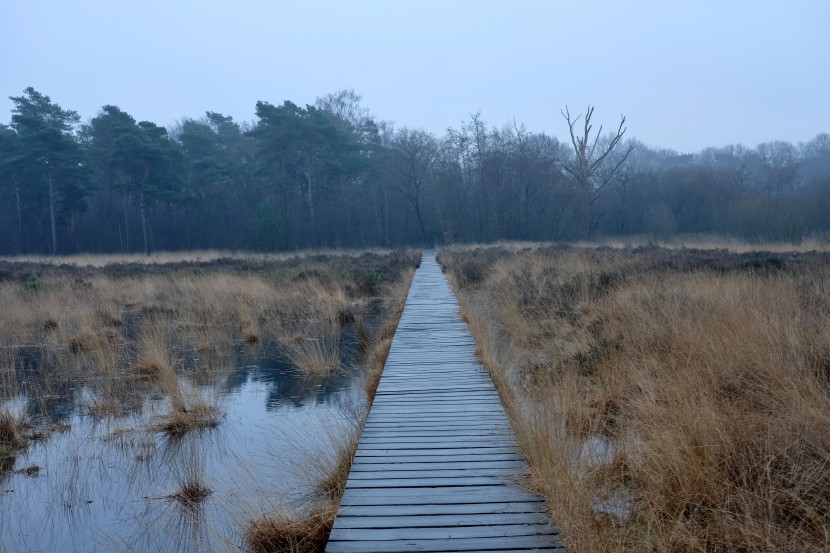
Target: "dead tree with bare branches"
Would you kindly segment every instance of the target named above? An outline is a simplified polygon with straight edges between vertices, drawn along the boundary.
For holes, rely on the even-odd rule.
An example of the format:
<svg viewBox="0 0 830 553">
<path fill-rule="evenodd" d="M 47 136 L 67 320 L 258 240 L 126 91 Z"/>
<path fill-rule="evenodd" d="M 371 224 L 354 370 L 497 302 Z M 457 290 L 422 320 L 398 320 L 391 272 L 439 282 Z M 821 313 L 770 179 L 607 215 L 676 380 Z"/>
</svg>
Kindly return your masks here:
<svg viewBox="0 0 830 553">
<path fill-rule="evenodd" d="M 567 107 L 561 112 L 569 127 L 570 136 L 575 156 L 571 161 L 564 164 L 563 168 L 574 180 L 583 198 L 588 238 L 594 235 L 599 219 L 595 205 L 608 184 L 617 179 L 619 170 L 635 147 L 631 144 L 622 155 L 613 159 L 608 157 L 621 141 L 626 131 L 625 123 L 626 119 L 622 114 L 618 130 L 605 141 L 600 142 L 602 135 L 602 125 L 591 139 L 592 126 L 591 121 L 594 107 L 589 106 L 584 117 L 580 114 L 573 119 Z M 583 129 L 581 134 L 577 134 L 575 128 L 580 118 L 583 118 Z"/>
</svg>

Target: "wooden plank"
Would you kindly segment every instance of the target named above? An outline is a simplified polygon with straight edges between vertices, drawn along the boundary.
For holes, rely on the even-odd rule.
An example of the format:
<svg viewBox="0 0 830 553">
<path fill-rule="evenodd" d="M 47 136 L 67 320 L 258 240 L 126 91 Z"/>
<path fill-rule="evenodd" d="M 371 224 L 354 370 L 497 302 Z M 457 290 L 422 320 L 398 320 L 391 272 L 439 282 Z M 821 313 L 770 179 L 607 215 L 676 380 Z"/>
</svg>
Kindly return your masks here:
<svg viewBox="0 0 830 553">
<path fill-rule="evenodd" d="M 447 447 L 456 449 L 462 447 L 473 447 L 480 448 L 516 446 L 515 440 L 511 437 L 504 435 L 466 436 L 435 436 L 421 437 L 409 436 L 397 437 L 392 435 L 380 438 L 368 436 L 360 441 L 360 445 L 367 449 L 386 449 L 390 448 L 403 449 L 418 449 Z"/>
<path fill-rule="evenodd" d="M 547 519 L 547 511 L 544 503 L 540 501 L 527 502 L 476 503 L 458 504 L 430 505 L 432 516 L 451 515 L 457 516 L 464 515 L 505 514 L 514 513 L 535 513 L 544 514 Z M 420 505 L 385 505 L 381 506 L 365 505 L 343 505 L 338 512 L 338 516 L 349 517 L 353 520 L 360 517 L 407 516 L 415 515 L 424 516 L 424 508 Z"/>
<path fill-rule="evenodd" d="M 468 455 L 470 456 L 481 455 L 504 454 L 516 454 L 516 448 L 504 446 L 471 447 L 421 448 L 390 448 L 381 446 L 377 448 L 367 447 L 360 445 L 358 449 L 355 457 L 387 457 L 391 456 L 402 457 L 428 456 L 441 457 Z"/>
<path fill-rule="evenodd" d="M 380 479 L 408 479 L 431 478 L 446 478 L 464 476 L 512 476 L 515 482 L 515 476 L 523 471 L 523 467 L 511 467 L 507 468 L 501 467 L 492 467 L 486 465 L 482 467 L 461 466 L 464 468 L 449 468 L 445 467 L 426 470 L 424 468 L 407 470 L 398 468 L 378 469 L 374 471 L 356 471 L 350 474 L 349 479 L 375 480 Z"/>
<path fill-rule="evenodd" d="M 473 423 L 429 425 L 415 421 L 409 424 L 403 423 L 376 423 L 366 427 L 367 436 L 378 435 L 412 435 L 422 433 L 431 433 L 449 435 L 456 433 L 462 434 L 465 433 L 473 434 L 492 433 L 495 435 L 513 435 L 509 425 L 499 423 L 485 424 L 477 424 Z"/>
<path fill-rule="evenodd" d="M 457 413 L 453 414 L 439 413 L 425 413 L 420 415 L 417 413 L 388 413 L 370 413 L 368 422 L 433 422 L 437 423 L 448 422 L 455 422 L 459 423 L 492 421 L 493 422 L 506 422 L 507 420 L 503 414 L 497 413 Z"/>
<path fill-rule="evenodd" d="M 402 414 L 415 413 L 425 413 L 427 408 L 438 413 L 450 415 L 454 414 L 463 415 L 473 413 L 486 413 L 492 416 L 501 418 L 505 416 L 497 411 L 501 408 L 501 403 L 496 399 L 481 399 L 470 401 L 440 401 L 428 402 L 418 398 L 408 400 L 404 397 L 398 398 L 387 396 L 376 400 L 373 410 L 378 415 L 398 412 Z"/>
<path fill-rule="evenodd" d="M 525 469 L 525 465 L 523 461 L 498 461 L 462 462 L 453 460 L 435 463 L 381 463 L 369 465 L 358 463 L 353 465 L 352 472 L 366 472 L 374 475 L 380 471 L 417 471 L 466 470 L 472 470 L 487 469 L 498 470 Z"/>
<path fill-rule="evenodd" d="M 372 479 L 357 478 L 348 480 L 346 485 L 354 489 L 365 489 L 382 488 L 386 489 L 401 488 L 425 488 L 434 489 L 438 487 L 451 488 L 474 486 L 492 486 L 501 484 L 508 485 L 515 483 L 517 479 L 515 475 L 505 475 L 499 476 L 457 476 L 442 478 L 431 478 L 423 476 L 419 478 L 383 478 L 379 477 Z"/>
<path fill-rule="evenodd" d="M 549 524 L 549 520 L 545 512 L 508 512 L 469 514 L 413 515 L 374 516 L 370 518 L 363 516 L 338 516 L 334 528 L 366 529 L 371 528 L 430 528 L 476 526 L 529 524 L 544 525 Z"/>
<path fill-rule="evenodd" d="M 364 540 L 378 541 L 401 540 L 414 540 L 427 538 L 433 540 L 448 540 L 482 538 L 520 537 L 558 534 L 555 528 L 549 524 L 540 524 L 496 524 L 472 526 L 449 526 L 429 528 L 410 527 L 390 528 L 347 528 L 334 526 L 329 539 L 335 541 Z"/>
<path fill-rule="evenodd" d="M 494 394 L 477 394 L 472 393 L 467 396 L 442 396 L 438 395 L 432 399 L 421 394 L 415 395 L 402 393 L 376 396 L 375 403 L 380 407 L 389 406 L 394 407 L 409 406 L 433 406 L 455 410 L 465 409 L 472 405 L 486 407 L 491 409 L 501 405 L 498 396 Z"/>
<path fill-rule="evenodd" d="M 537 536 L 522 536 L 497 539 L 491 538 L 443 539 L 403 540 L 395 541 L 342 541 L 338 540 L 330 541 L 326 551 L 330 553 L 395 553 L 428 552 L 434 553 L 445 552 L 462 552 L 469 551 L 488 552 L 532 550 L 538 552 L 565 552 L 557 535 L 548 536 L 544 541 Z M 541 545 L 546 541 L 551 543 L 547 546 Z"/>
<path fill-rule="evenodd" d="M 406 491 L 399 489 L 366 488 L 356 489 L 347 487 L 341 501 L 342 505 L 433 505 L 470 503 L 517 502 L 527 502 L 532 500 L 537 496 L 516 486 L 500 485 L 474 485 L 458 487 L 430 488 L 421 489 L 411 488 Z"/>
<path fill-rule="evenodd" d="M 432 455 L 412 452 L 414 453 L 410 455 L 396 455 L 393 453 L 386 455 L 356 455 L 353 464 L 385 464 L 401 462 L 440 463 L 444 463 L 449 461 L 462 462 L 514 461 L 515 460 L 524 460 L 514 451 L 507 453 L 491 453 L 459 454 L 450 456 L 444 455 Z"/>
<path fill-rule="evenodd" d="M 469 428 L 473 429 L 490 428 L 498 430 L 506 430 L 510 431 L 510 426 L 506 417 L 501 417 L 496 419 L 482 420 L 477 419 L 469 420 L 460 420 L 438 419 L 433 421 L 429 421 L 422 419 L 398 420 L 385 420 L 377 416 L 374 421 L 368 422 L 364 428 L 369 429 L 379 429 L 397 428 L 415 430 L 426 428 L 446 429 L 459 428 Z"/>
<path fill-rule="evenodd" d="M 363 434 L 363 440 L 376 439 L 390 439 L 394 440 L 418 438 L 449 438 L 453 437 L 486 439 L 491 436 L 494 437 L 510 437 L 511 435 L 508 429 L 490 428 L 483 426 L 476 428 L 425 428 L 413 430 L 405 430 L 393 428 L 386 428 L 379 430 L 365 430 Z"/>
<path fill-rule="evenodd" d="M 417 551 L 563 551 L 555 528 L 550 524 L 542 498 L 518 485 L 518 480 L 528 472 L 488 371 L 476 359 L 476 346 L 458 312 L 458 304 L 433 257 L 426 256 L 415 275 L 353 463 L 326 552 L 370 552 L 387 553 Z"/>
</svg>

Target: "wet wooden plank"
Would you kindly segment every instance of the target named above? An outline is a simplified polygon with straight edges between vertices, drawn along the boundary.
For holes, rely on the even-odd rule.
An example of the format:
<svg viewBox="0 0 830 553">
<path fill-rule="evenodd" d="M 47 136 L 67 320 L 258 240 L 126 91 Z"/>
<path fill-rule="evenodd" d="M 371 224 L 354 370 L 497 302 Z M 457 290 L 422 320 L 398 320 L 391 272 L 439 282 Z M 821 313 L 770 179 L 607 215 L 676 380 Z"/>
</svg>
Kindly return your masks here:
<svg viewBox="0 0 830 553">
<path fill-rule="evenodd" d="M 487 453 L 447 455 L 430 455 L 426 454 L 398 455 L 393 454 L 381 455 L 368 455 L 356 457 L 353 466 L 360 464 L 367 465 L 398 463 L 435 463 L 458 462 L 466 462 L 477 463 L 495 461 L 523 461 L 523 457 L 512 451 L 508 453 Z"/>
<path fill-rule="evenodd" d="M 449 462 L 468 463 L 480 463 L 510 461 L 525 461 L 519 455 L 514 452 L 509 453 L 471 454 L 446 456 L 448 455 L 397 455 L 393 454 L 372 456 L 373 455 L 364 455 L 354 461 L 353 467 L 358 463 L 367 466 L 365 470 L 372 470 L 371 465 L 385 465 L 401 463 L 429 463 L 433 466 Z"/>
<path fill-rule="evenodd" d="M 430 528 L 430 539 L 435 540 L 444 539 L 448 540 L 482 538 L 521 537 L 543 535 L 555 535 L 559 533 L 549 524 L 540 524 L 486 524 L 470 526 L 444 526 Z M 338 525 L 333 528 L 330 539 L 335 541 L 362 540 L 376 540 L 380 541 L 399 540 L 415 540 L 424 538 L 424 529 L 419 527 L 381 528 L 348 528 Z"/>
<path fill-rule="evenodd" d="M 399 437 L 392 435 L 384 437 L 376 437 L 368 436 L 360 442 L 358 451 L 386 450 L 393 451 L 397 450 L 426 449 L 451 449 L 455 450 L 472 449 L 484 449 L 501 448 L 515 449 L 517 444 L 514 438 L 506 433 L 475 436 L 429 436 L 421 437 L 407 436 Z"/>
<path fill-rule="evenodd" d="M 416 430 L 404 430 L 393 428 L 386 428 L 379 430 L 368 429 L 364 431 L 363 440 L 378 439 L 389 439 L 393 440 L 431 438 L 449 438 L 453 437 L 462 438 L 476 438 L 483 439 L 493 436 L 510 436 L 508 429 L 490 428 L 484 426 L 476 428 L 463 428 L 459 429 L 447 428 L 442 429 L 428 428 Z"/>
<path fill-rule="evenodd" d="M 489 486 L 475 485 L 456 487 L 412 488 L 404 491 L 400 489 L 366 488 L 357 489 L 347 488 L 341 501 L 341 505 L 420 505 L 425 506 L 425 513 L 432 512 L 431 506 L 454 504 L 519 502 L 524 503 L 533 501 L 537 496 L 524 490 L 500 483 Z"/>
<path fill-rule="evenodd" d="M 424 448 L 400 449 L 394 448 L 379 449 L 365 448 L 360 445 L 357 451 L 356 459 L 366 457 L 388 457 L 393 456 L 402 458 L 423 456 L 442 457 L 468 456 L 473 457 L 477 455 L 510 454 L 517 454 L 515 448 L 504 446 L 493 445 L 493 446 L 474 448 L 470 447 L 466 448 Z"/>
<path fill-rule="evenodd" d="M 362 552 L 563 551 L 557 532 L 550 522 L 542 499 L 518 484 L 527 469 L 489 374 L 475 359 L 476 346 L 458 312 L 457 302 L 433 257 L 426 254 L 414 279 L 354 461 L 326 552 Z"/>
<path fill-rule="evenodd" d="M 522 467 L 492 467 L 487 464 L 482 464 L 483 466 L 475 466 L 463 465 L 453 468 L 423 467 L 415 469 L 402 469 L 393 465 L 387 465 L 388 468 L 377 468 L 373 471 L 354 471 L 350 474 L 349 479 L 356 479 L 377 480 L 381 478 L 386 479 L 414 479 L 445 478 L 465 476 L 496 476 L 515 475 L 517 471 L 521 471 Z"/>
<path fill-rule="evenodd" d="M 376 528 L 433 528 L 475 526 L 532 524 L 541 525 L 549 524 L 549 520 L 545 512 L 507 512 L 470 514 L 466 513 L 431 515 L 377 515 L 372 517 L 360 516 L 342 516 L 339 520 L 341 528 L 361 529 Z"/>
<path fill-rule="evenodd" d="M 432 471 L 453 470 L 477 470 L 481 469 L 494 470 L 524 470 L 525 466 L 524 461 L 495 461 L 491 460 L 476 462 L 462 462 L 453 460 L 436 463 L 411 462 L 391 463 L 380 463 L 369 466 L 365 464 L 356 465 L 351 472 L 351 475 L 357 474 L 363 472 L 374 475 L 382 471 L 424 471 L 428 470 Z"/>
<path fill-rule="evenodd" d="M 502 471 L 499 475 L 435 477 L 422 476 L 417 478 L 386 478 L 378 475 L 374 478 L 357 478 L 348 480 L 347 485 L 354 489 L 368 489 L 381 488 L 385 489 L 402 488 L 428 488 L 433 489 L 439 487 L 454 488 L 472 486 L 489 486 L 501 484 L 508 485 L 515 482 L 516 476 Z"/>
<path fill-rule="evenodd" d="M 430 512 L 434 515 L 439 516 L 450 515 L 469 520 L 473 518 L 467 515 L 480 516 L 490 514 L 533 513 L 543 514 L 547 519 L 547 511 L 543 502 L 539 501 L 528 502 L 473 503 L 434 505 Z M 338 517 L 354 519 L 360 517 L 413 516 L 411 515 L 426 516 L 422 505 L 385 505 L 381 506 L 367 505 L 343 505 L 339 510 Z"/>
<path fill-rule="evenodd" d="M 557 534 L 546 537 L 535 535 L 533 536 L 519 536 L 496 538 L 436 539 L 381 541 L 376 540 L 350 541 L 330 540 L 326 550 L 330 553 L 400 553 L 423 552 L 440 553 L 473 551 L 480 552 L 520 551 L 553 552 L 564 552 Z"/>
</svg>

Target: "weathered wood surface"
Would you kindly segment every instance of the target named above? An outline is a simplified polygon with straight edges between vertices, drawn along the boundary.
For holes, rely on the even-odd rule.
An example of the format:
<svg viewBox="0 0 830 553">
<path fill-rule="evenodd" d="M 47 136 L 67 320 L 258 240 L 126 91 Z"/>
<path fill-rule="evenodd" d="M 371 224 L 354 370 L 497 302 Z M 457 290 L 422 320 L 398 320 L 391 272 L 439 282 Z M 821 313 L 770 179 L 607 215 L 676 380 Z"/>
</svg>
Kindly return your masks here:
<svg viewBox="0 0 830 553">
<path fill-rule="evenodd" d="M 489 375 L 475 360 L 475 344 L 464 322 L 458 317 L 458 304 L 431 251 L 425 252 L 421 267 L 417 270 L 351 470 L 335 523 L 326 549 L 327 553 L 518 551 L 564 551 L 556 529 L 551 525 L 542 499 L 518 484 L 527 467 L 517 450 L 515 439 Z"/>
</svg>

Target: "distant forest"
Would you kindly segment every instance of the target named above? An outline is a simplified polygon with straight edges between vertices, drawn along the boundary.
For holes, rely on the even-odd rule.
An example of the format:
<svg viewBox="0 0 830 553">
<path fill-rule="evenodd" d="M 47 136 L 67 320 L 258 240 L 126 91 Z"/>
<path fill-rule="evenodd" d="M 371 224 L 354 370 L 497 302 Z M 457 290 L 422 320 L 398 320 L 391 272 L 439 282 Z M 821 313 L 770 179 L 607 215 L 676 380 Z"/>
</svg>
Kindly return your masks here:
<svg viewBox="0 0 830 553">
<path fill-rule="evenodd" d="M 626 136 L 626 121 L 605 118 L 610 134 L 593 121 L 593 108 L 573 113 L 563 109 L 564 140 L 528 130 L 519 122 L 494 129 L 477 114 L 441 136 L 375 119 L 351 89 L 318 98 L 314 105 L 257 103 L 254 123 L 240 123 L 215 111 L 165 127 L 146 121 L 139 122 L 116 106 L 106 105 L 89 122 L 30 87 L 14 98 L 10 125 L 0 125 L 0 253 L 150 252 L 154 250 L 235 249 L 266 251 L 317 248 L 389 247 L 506 240 L 573 240 L 637 234 L 663 239 L 685 233 L 717 233 L 749 240 L 788 240 L 830 235 L 830 135 L 822 133 L 806 143 L 766 142 L 751 148 L 735 145 L 688 154 L 650 147 Z"/>
</svg>

